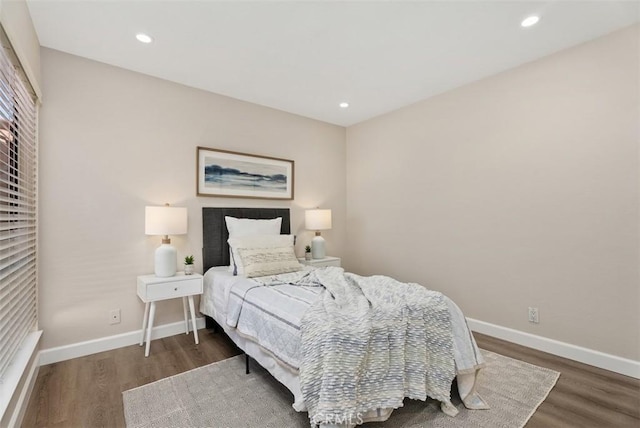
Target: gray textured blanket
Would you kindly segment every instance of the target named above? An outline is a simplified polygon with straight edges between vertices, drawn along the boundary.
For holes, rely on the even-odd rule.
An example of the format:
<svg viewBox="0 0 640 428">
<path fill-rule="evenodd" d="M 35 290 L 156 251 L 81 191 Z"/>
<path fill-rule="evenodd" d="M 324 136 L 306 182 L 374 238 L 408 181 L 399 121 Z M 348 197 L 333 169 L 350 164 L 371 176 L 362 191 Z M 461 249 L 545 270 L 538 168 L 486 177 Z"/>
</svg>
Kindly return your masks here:
<svg viewBox="0 0 640 428">
<path fill-rule="evenodd" d="M 345 272 L 340 268 L 317 269 L 305 278 L 305 283 L 319 283 L 328 290 L 310 309 L 302 320 L 302 353 L 300 369 L 301 388 L 312 424 L 334 421 L 357 420 L 358 416 L 372 409 L 400 407 L 405 397 L 423 400 L 429 397 L 450 405 L 450 388 L 455 375 L 453 341 L 449 308 L 443 295 L 415 284 L 401 283 L 391 278 L 382 276 L 364 277 Z"/>
</svg>

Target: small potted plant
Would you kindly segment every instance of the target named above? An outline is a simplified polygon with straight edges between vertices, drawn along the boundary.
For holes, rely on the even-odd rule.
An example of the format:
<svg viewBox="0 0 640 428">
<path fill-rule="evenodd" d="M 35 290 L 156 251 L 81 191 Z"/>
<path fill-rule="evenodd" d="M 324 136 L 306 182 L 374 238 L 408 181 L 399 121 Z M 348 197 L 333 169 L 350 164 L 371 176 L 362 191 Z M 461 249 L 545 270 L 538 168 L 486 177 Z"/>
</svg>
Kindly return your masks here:
<svg viewBox="0 0 640 428">
<path fill-rule="evenodd" d="M 184 269 L 185 275 L 190 275 L 194 273 L 194 259 L 193 255 L 190 255 L 185 257 L 184 262 Z"/>
<path fill-rule="evenodd" d="M 305 260 L 311 260 L 311 246 L 307 245 L 305 247 Z"/>
</svg>

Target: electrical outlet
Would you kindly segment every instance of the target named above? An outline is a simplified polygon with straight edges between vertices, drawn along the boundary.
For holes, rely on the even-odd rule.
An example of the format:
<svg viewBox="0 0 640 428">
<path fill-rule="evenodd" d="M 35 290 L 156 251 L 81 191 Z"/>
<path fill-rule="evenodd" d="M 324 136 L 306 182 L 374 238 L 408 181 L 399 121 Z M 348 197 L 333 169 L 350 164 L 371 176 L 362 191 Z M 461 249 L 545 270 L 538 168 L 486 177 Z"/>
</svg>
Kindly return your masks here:
<svg viewBox="0 0 640 428">
<path fill-rule="evenodd" d="M 528 318 L 529 322 L 534 323 L 539 323 L 539 311 L 537 307 L 529 307 L 528 310 Z"/>
<path fill-rule="evenodd" d="M 109 324 L 117 324 L 121 322 L 121 313 L 120 309 L 114 309 L 109 312 Z"/>
</svg>

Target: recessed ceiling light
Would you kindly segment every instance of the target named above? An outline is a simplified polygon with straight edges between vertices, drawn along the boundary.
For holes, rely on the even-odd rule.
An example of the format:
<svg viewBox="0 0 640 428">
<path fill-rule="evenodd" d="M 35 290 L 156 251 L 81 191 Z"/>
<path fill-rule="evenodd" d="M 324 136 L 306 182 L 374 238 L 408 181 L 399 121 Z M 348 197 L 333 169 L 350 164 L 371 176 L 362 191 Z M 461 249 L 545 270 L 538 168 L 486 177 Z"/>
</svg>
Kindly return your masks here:
<svg viewBox="0 0 640 428">
<path fill-rule="evenodd" d="M 136 33 L 136 39 L 141 42 L 144 43 L 151 43 L 153 40 L 154 39 L 150 36 L 146 34 L 142 33 L 138 33 L 137 35 Z"/>
<path fill-rule="evenodd" d="M 527 28 L 525 27 L 530 27 L 538 23 L 540 19 L 539 16 L 533 15 L 526 18 L 521 22 L 521 26 Z"/>
<path fill-rule="evenodd" d="M 341 102 L 339 105 L 340 107 L 344 109 L 349 107 L 349 103 L 347 102 Z"/>
</svg>

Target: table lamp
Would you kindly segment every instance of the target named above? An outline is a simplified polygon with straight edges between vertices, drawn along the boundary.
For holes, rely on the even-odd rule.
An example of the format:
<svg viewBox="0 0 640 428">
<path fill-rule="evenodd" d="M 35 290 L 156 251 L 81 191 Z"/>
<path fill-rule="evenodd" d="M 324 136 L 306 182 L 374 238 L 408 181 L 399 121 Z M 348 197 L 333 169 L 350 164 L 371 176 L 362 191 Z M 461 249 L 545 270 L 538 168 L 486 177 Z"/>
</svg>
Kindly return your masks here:
<svg viewBox="0 0 640 428">
<path fill-rule="evenodd" d="M 145 235 L 163 235 L 162 244 L 155 250 L 155 257 L 154 272 L 157 277 L 170 277 L 176 274 L 177 266 L 177 251 L 171 244 L 169 235 L 187 234 L 187 207 L 172 207 L 167 204 L 164 206 L 147 206 L 145 209 Z"/>
<path fill-rule="evenodd" d="M 305 227 L 309 230 L 315 230 L 315 236 L 312 240 L 311 245 L 312 259 L 322 259 L 326 257 L 325 248 L 325 241 L 321 234 L 320 230 L 327 230 L 332 228 L 332 224 L 331 209 L 313 209 L 311 210 L 306 210 L 305 215 Z"/>
</svg>

